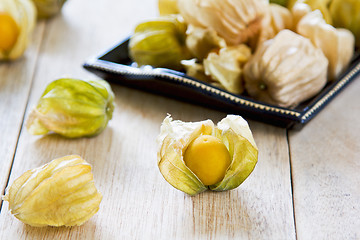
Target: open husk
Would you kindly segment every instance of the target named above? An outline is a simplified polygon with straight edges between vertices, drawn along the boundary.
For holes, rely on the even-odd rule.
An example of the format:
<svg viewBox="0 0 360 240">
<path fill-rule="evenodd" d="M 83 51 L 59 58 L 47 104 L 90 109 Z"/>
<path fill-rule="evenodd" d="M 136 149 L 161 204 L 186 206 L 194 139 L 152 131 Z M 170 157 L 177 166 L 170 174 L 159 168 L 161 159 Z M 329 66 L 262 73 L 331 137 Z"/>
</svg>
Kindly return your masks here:
<svg viewBox="0 0 360 240">
<path fill-rule="evenodd" d="M 257 162 L 258 150 L 247 122 L 239 116 L 233 115 L 229 115 L 223 119 L 216 125 L 210 120 L 195 122 L 183 122 L 179 120 L 174 120 L 169 116 L 165 118 L 161 126 L 160 134 L 157 140 L 159 148 L 158 151 L 158 166 L 164 178 L 174 187 L 190 195 L 195 195 L 206 190 L 221 191 L 231 190 L 239 186 L 250 174 L 253 170 Z M 216 137 L 224 143 L 230 153 L 231 163 L 225 174 L 225 177 L 219 182 L 210 186 L 205 186 L 195 174 L 188 168 L 184 162 L 184 154 L 187 148 L 192 141 L 202 135 L 211 135 Z"/>
</svg>

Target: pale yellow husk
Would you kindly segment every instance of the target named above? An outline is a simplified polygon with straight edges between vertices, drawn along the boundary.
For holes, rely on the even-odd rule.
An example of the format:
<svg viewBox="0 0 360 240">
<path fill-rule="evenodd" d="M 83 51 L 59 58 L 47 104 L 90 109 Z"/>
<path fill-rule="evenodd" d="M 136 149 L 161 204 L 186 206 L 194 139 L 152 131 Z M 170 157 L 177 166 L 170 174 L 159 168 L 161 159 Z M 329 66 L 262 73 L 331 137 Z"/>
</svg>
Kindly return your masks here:
<svg viewBox="0 0 360 240">
<path fill-rule="evenodd" d="M 335 28 L 329 24 L 327 24 L 319 10 L 316 10 L 306 14 L 297 25 L 297 32 L 304 37 L 309 38 L 314 45 L 322 50 L 324 54 L 327 58 L 329 62 L 328 71 L 328 77 L 329 81 L 337 79 L 342 72 L 347 68 L 352 58 L 354 52 L 355 46 L 355 38 L 351 31 L 343 28 Z"/>
<path fill-rule="evenodd" d="M 91 166 L 83 159 L 79 156 L 75 155 L 71 155 L 56 159 L 38 168 L 26 172 L 14 181 L 12 185 L 7 189 L 6 194 L 3 199 L 9 203 L 9 210 L 16 218 L 25 223 L 35 227 L 52 226 L 74 226 L 83 224 L 98 211 L 102 196 L 96 188 L 91 170 Z"/>
<path fill-rule="evenodd" d="M 289 30 L 286 29 L 279 32 L 275 38 L 266 41 L 261 44 L 251 59 L 246 64 L 244 68 L 245 86 L 248 93 L 253 97 L 259 100 L 267 103 L 284 107 L 293 107 L 317 94 L 325 85 L 327 81 L 327 75 L 328 61 L 321 49 L 315 47 L 310 40 Z"/>
</svg>

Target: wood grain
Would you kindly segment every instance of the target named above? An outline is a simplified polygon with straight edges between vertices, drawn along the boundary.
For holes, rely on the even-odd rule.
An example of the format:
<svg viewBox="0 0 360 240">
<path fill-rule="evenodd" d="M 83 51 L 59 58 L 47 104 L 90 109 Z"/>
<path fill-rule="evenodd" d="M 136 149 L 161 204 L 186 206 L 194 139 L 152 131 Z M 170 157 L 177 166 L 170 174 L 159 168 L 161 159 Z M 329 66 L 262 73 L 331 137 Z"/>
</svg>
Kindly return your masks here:
<svg viewBox="0 0 360 240">
<path fill-rule="evenodd" d="M 22 122 L 30 91 L 37 62 L 39 49 L 43 35 L 44 27 L 44 23 L 40 22 L 34 32 L 30 45 L 23 57 L 13 62 L 0 62 L 0 133 L 0 184 L 0 195 L 4 194 L 4 189 L 7 183 L 16 148 Z M 2 201 L 0 197 L 0 206 Z"/>
<path fill-rule="evenodd" d="M 104 196 L 100 211 L 88 222 L 81 227 L 67 228 L 32 228 L 23 224 L 7 213 L 2 214 L 0 225 L 4 233 L 15 235 L 23 234 L 23 238 L 51 239 L 55 238 L 66 239 L 141 239 L 145 238 L 154 239 L 231 239 L 240 237 L 246 239 L 295 239 L 295 235 L 292 211 L 292 201 L 290 185 L 289 162 L 285 134 L 284 130 L 252 122 L 255 139 L 261 151 L 259 163 L 250 178 L 238 189 L 222 193 L 207 192 L 194 197 L 188 196 L 170 186 L 162 177 L 157 168 L 156 161 L 156 147 L 155 139 L 159 132 L 159 127 L 167 111 L 172 113 L 174 117 L 193 121 L 201 119 L 210 118 L 216 122 L 223 117 L 221 113 L 129 89 L 113 86 L 117 97 L 117 109 L 109 126 L 98 138 L 70 140 L 55 136 L 48 136 L 40 138 L 29 136 L 26 132 L 22 132 L 17 156 L 12 173 L 17 176 L 26 169 L 46 163 L 48 159 L 73 153 L 80 154 L 92 164 L 97 186 Z M 20 160 L 26 159 L 27 164 Z"/>
<path fill-rule="evenodd" d="M 67 228 L 35 228 L 23 224 L 8 212 L 8 202 L 3 203 L 0 215 L 0 239 L 54 239 L 287 239 L 359 239 L 359 190 L 359 115 L 359 100 L 360 81 L 355 81 L 301 131 L 290 131 L 251 121 L 250 125 L 259 149 L 259 160 L 254 172 L 238 189 L 221 193 L 207 192 L 191 197 L 173 188 L 164 180 L 157 167 L 156 153 L 157 149 L 156 141 L 162 121 L 169 112 L 174 118 L 186 121 L 198 121 L 210 118 L 216 123 L 227 115 L 224 113 L 112 84 L 116 97 L 116 106 L 113 118 L 106 129 L 98 137 L 69 140 L 56 135 L 32 136 L 22 127 L 23 118 L 27 119 L 29 110 L 35 105 L 47 83 L 64 76 L 79 78 L 96 78 L 81 67 L 84 61 L 119 42 L 130 34 L 138 22 L 156 16 L 157 1 L 136 0 L 130 1 L 104 0 L 75 0 L 67 2 L 61 14 L 45 22 L 40 22 L 35 33 L 33 43 L 24 59 L 10 64 L 0 64 L 0 114 L 5 117 L 0 118 L 1 141 L 0 150 L 0 187 L 2 191 L 7 182 L 11 183 L 25 171 L 40 166 L 58 157 L 71 154 L 79 154 L 92 165 L 96 185 L 104 197 L 98 213 L 82 226 Z M 8 112 L 8 106 L 16 110 Z"/>
<path fill-rule="evenodd" d="M 190 197 L 170 186 L 162 177 L 157 168 L 156 161 L 156 138 L 159 132 L 160 124 L 167 113 L 171 113 L 175 119 L 186 121 L 197 121 L 210 118 L 217 122 L 226 114 L 114 85 L 113 89 L 116 95 L 116 108 L 113 119 L 103 133 L 94 138 L 71 140 L 52 135 L 37 137 L 29 135 L 24 128 L 21 132 L 15 159 L 11 172 L 10 183 L 26 170 L 42 165 L 55 158 L 70 154 L 79 154 L 92 164 L 96 184 L 104 196 L 100 210 L 93 218 L 81 227 L 65 228 L 33 228 L 25 225 L 5 211 L 1 211 L 0 226 L 0 240 L 12 235 L 19 239 L 141 239 L 146 238 L 155 239 L 230 239 L 234 238 L 253 239 L 295 239 L 295 235 L 292 206 L 289 159 L 285 130 L 272 127 L 257 123 L 252 123 L 255 138 L 261 151 L 259 163 L 251 177 L 238 189 L 223 193 L 214 193 L 208 192 L 194 197 Z M 47 24 L 29 104 L 34 105 L 47 83 L 67 73 L 74 77 L 86 78 L 92 76 L 81 68 L 83 61 L 92 54 L 108 47 L 131 32 L 137 21 L 156 15 L 156 2 L 139 1 L 130 3 L 119 3 L 110 0 L 102 1 L 69 1 L 62 15 L 50 20 Z M 4 203 L 3 209 L 7 209 L 8 204 Z M 105 18 L 94 18 L 97 14 Z"/>
<path fill-rule="evenodd" d="M 298 132 L 290 132 L 291 159 L 292 167 L 296 224 L 298 239 L 360 239 L 360 221 L 359 217 L 360 209 L 360 123 L 359 119 L 360 113 L 360 82 L 358 77 L 313 120 L 303 129 Z"/>
</svg>

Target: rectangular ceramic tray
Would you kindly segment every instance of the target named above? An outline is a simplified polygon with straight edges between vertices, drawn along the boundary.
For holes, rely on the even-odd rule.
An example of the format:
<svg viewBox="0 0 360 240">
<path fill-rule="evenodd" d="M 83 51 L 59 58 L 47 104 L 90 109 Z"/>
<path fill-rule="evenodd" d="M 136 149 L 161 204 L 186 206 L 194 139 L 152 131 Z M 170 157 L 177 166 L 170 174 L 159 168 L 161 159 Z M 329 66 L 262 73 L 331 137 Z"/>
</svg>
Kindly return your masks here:
<svg viewBox="0 0 360 240">
<path fill-rule="evenodd" d="M 139 68 L 133 67 L 133 63 L 129 57 L 128 52 L 128 39 L 127 39 L 98 57 L 91 58 L 82 65 L 88 70 L 96 74 L 107 81 L 159 94 L 212 108 L 228 113 L 238 114 L 244 117 L 274 125 L 286 128 L 301 127 L 311 120 L 320 111 L 346 86 L 360 73 L 360 55 L 357 51 L 348 69 L 341 75 L 337 81 L 330 83 L 320 92 L 316 96 L 292 109 L 271 105 L 252 99 L 247 96 L 233 94 L 226 91 L 190 77 L 181 72 L 163 68 L 154 68 L 147 66 Z"/>
</svg>

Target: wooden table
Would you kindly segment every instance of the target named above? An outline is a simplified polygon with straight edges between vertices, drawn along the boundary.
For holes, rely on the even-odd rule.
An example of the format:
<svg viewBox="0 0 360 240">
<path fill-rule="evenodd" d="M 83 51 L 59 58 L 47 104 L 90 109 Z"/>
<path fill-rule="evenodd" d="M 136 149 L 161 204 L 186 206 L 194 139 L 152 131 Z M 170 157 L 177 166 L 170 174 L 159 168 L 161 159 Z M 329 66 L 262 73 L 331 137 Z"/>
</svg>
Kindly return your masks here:
<svg viewBox="0 0 360 240">
<path fill-rule="evenodd" d="M 71 154 L 79 154 L 92 164 L 97 187 L 104 196 L 98 213 L 82 226 L 67 228 L 34 228 L 21 223 L 8 212 L 8 202 L 2 202 L 0 218 L 0 239 L 311 239 L 360 239 L 360 78 L 356 79 L 317 116 L 300 131 L 287 130 L 252 121 L 248 121 L 259 149 L 259 160 L 254 172 L 238 189 L 221 193 L 207 192 L 191 197 L 171 187 L 162 177 L 157 167 L 155 139 L 159 133 L 160 124 L 167 113 L 171 113 L 174 119 L 189 121 L 212 119 L 216 124 L 226 113 L 216 111 L 112 84 L 116 97 L 116 107 L 113 118 L 104 132 L 97 137 L 71 140 L 54 135 L 31 136 L 23 126 L 31 108 L 35 105 L 46 85 L 53 80 L 65 76 L 87 79 L 96 77 L 82 68 L 82 62 L 115 44 L 130 34 L 138 21 L 148 19 L 157 15 L 157 0 L 101 0 L 69 0 L 61 14 L 50 20 L 38 22 L 31 44 L 23 58 L 10 63 L 0 63 L 0 189 L 2 195 L 7 185 L 11 183 L 25 171 L 42 165 L 58 157 Z"/>
</svg>

